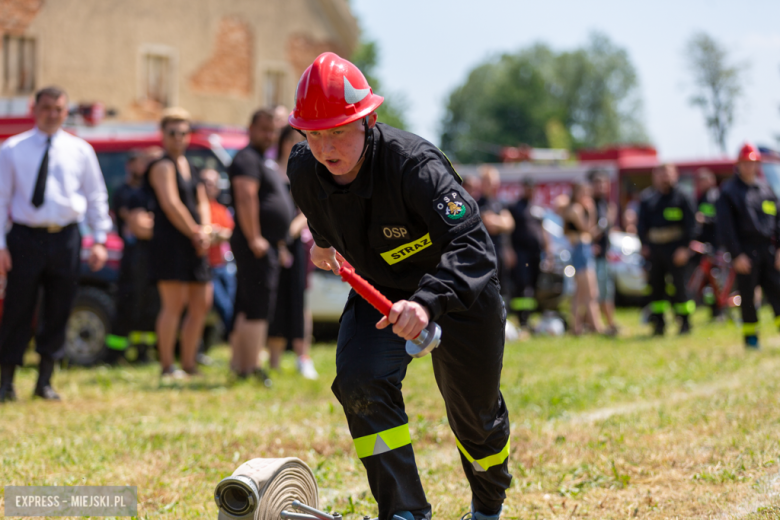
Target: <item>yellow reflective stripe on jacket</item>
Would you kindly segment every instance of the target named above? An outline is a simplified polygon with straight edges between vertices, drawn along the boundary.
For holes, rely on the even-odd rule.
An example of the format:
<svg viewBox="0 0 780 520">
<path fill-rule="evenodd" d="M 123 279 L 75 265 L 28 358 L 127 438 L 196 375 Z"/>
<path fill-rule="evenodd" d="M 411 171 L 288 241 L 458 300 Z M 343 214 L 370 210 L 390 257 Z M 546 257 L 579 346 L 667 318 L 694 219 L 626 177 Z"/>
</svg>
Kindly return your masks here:
<svg viewBox="0 0 780 520">
<path fill-rule="evenodd" d="M 681 221 L 683 218 L 683 212 L 681 208 L 672 207 L 668 207 L 663 210 L 663 214 L 664 218 L 668 221 Z"/>
<path fill-rule="evenodd" d="M 394 249 L 381 254 L 382 258 L 389 264 L 392 265 L 401 261 L 415 254 L 420 251 L 429 247 L 432 243 L 430 238 L 430 234 L 427 234 L 418 239 L 400 246 Z"/>
<path fill-rule="evenodd" d="M 358 457 L 362 459 L 373 455 L 377 455 L 411 444 L 410 432 L 408 423 L 403 425 L 380 432 L 376 434 L 367 435 L 353 440 L 357 453 Z"/>
<path fill-rule="evenodd" d="M 709 217 L 716 217 L 716 209 L 715 205 L 711 203 L 704 202 L 699 205 L 699 210 L 704 216 Z"/>
<path fill-rule="evenodd" d="M 519 297 L 517 298 L 512 298 L 510 301 L 510 306 L 511 310 L 518 311 L 534 311 L 537 307 L 537 302 L 535 298 L 529 297 Z"/>
<path fill-rule="evenodd" d="M 508 438 L 506 445 L 499 453 L 485 457 L 481 459 L 474 459 L 465 449 L 456 437 L 456 444 L 461 452 L 472 465 L 475 471 L 480 472 L 486 472 L 490 467 L 502 464 L 508 458 L 510 449 L 510 441 Z"/>
<path fill-rule="evenodd" d="M 762 202 L 762 208 L 763 212 L 769 215 L 776 216 L 777 214 L 777 208 L 775 202 L 770 200 L 766 200 Z"/>
</svg>

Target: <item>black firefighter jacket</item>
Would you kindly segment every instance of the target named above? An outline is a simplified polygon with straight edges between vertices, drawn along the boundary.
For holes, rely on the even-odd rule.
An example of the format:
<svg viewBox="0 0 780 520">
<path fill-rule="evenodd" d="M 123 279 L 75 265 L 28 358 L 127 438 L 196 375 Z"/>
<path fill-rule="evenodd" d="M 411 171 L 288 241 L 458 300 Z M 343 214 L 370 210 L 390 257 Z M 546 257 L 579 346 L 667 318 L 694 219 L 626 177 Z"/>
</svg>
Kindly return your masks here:
<svg viewBox="0 0 780 520">
<path fill-rule="evenodd" d="M 743 246 L 763 243 L 777 246 L 780 239 L 780 218 L 778 218 L 778 200 L 770 186 L 758 178 L 751 186 L 745 183 L 737 174 L 721 186 L 721 196 L 718 202 L 716 210 L 718 234 L 721 242 L 734 258 L 745 252 Z"/>
<path fill-rule="evenodd" d="M 365 160 L 355 180 L 345 187 L 336 184 L 324 165 L 317 162 L 305 140 L 294 147 L 289 158 L 288 171 L 293 199 L 306 216 L 316 244 L 321 248 L 334 247 L 360 274 L 392 300 L 407 299 L 426 305 L 433 321 L 444 314 L 468 310 L 495 274 L 496 260 L 494 249 L 475 202 L 460 185 L 460 178 L 444 154 L 429 142 L 415 135 L 378 123 L 370 134 Z"/>
</svg>

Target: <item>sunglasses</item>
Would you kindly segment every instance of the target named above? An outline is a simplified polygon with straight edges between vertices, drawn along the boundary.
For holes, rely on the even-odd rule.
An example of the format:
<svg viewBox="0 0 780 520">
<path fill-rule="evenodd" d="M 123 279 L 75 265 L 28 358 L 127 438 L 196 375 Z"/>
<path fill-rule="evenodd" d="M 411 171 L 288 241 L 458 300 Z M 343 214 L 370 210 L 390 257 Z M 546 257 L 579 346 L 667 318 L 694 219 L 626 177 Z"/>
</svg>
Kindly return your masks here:
<svg viewBox="0 0 780 520">
<path fill-rule="evenodd" d="M 165 133 L 170 137 L 184 137 L 190 134 L 192 130 L 183 131 L 169 130 Z"/>
</svg>

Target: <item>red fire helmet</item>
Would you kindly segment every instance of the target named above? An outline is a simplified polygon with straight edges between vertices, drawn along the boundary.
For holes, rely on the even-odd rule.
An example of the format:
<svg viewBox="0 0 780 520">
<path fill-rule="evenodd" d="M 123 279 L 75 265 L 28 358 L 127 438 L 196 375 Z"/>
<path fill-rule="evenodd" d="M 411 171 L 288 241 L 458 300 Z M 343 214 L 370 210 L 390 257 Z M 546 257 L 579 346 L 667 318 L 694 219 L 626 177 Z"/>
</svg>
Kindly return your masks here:
<svg viewBox="0 0 780 520">
<path fill-rule="evenodd" d="M 326 52 L 317 57 L 313 63 L 304 72 L 297 86 L 295 107 L 288 120 L 291 126 L 300 130 L 325 130 L 354 122 L 368 115 L 381 105 L 385 98 L 374 94 L 362 72 L 352 63 L 331 52 Z"/>
<path fill-rule="evenodd" d="M 747 142 L 741 149 L 737 161 L 740 162 L 760 162 L 761 158 L 761 155 L 758 149 L 753 145 Z"/>
</svg>

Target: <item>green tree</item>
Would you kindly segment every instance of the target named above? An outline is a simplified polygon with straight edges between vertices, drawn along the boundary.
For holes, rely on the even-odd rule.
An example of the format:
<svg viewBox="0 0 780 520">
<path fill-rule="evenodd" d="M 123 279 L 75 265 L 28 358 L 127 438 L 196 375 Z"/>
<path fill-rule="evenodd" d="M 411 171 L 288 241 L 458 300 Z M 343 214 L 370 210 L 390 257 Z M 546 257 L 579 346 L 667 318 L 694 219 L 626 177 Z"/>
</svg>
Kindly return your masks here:
<svg viewBox="0 0 780 520">
<path fill-rule="evenodd" d="M 360 44 L 350 57 L 350 61 L 356 65 L 363 73 L 375 93 L 386 98 L 377 111 L 378 120 L 400 129 L 407 129 L 407 125 L 405 113 L 407 108 L 406 101 L 402 95 L 383 91 L 375 70 L 379 61 L 379 52 L 377 42 L 361 40 Z"/>
<path fill-rule="evenodd" d="M 513 54 L 503 54 L 476 67 L 469 75 L 465 83 L 451 92 L 442 126 L 441 143 L 444 150 L 463 162 L 495 161 L 502 146 L 525 144 L 536 147 L 551 147 L 573 149 L 598 146 L 619 142 L 647 140 L 640 120 L 636 73 L 625 51 L 612 44 L 606 36 L 594 33 L 585 47 L 569 52 L 557 53 L 544 44 L 537 44 Z"/>
<path fill-rule="evenodd" d="M 727 153 L 726 146 L 727 136 L 733 125 L 737 103 L 742 94 L 741 73 L 745 65 L 731 64 L 727 49 L 705 33 L 697 33 L 689 40 L 685 52 L 694 82 L 695 93 L 689 100 L 691 105 L 701 108 L 705 118 L 705 122 L 713 140 L 723 153 Z"/>
</svg>

